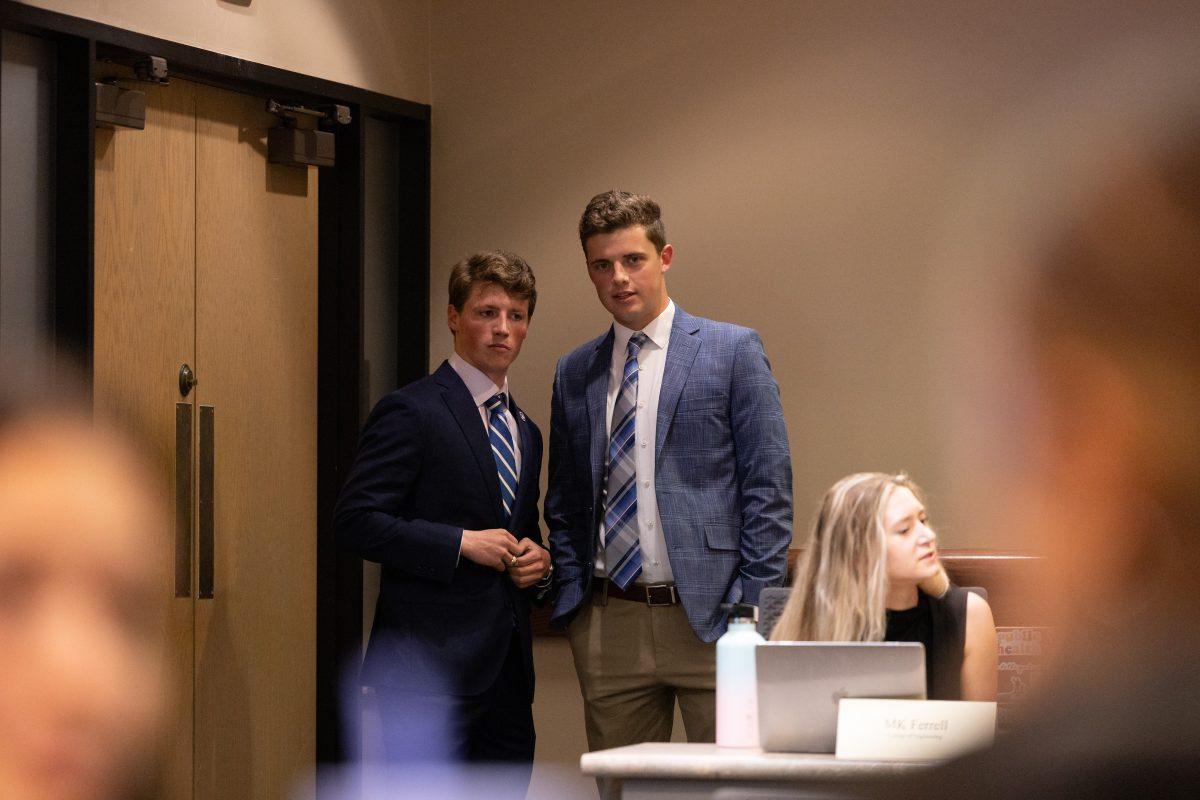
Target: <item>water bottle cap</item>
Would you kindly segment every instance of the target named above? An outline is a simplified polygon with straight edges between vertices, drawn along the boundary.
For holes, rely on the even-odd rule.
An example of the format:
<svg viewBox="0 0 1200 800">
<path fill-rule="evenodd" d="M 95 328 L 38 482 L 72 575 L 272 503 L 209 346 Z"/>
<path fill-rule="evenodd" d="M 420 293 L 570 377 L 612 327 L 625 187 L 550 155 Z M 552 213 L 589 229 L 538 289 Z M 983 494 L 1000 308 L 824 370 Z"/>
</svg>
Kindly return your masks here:
<svg viewBox="0 0 1200 800">
<path fill-rule="evenodd" d="M 735 603 L 731 604 L 722 604 L 721 609 L 728 611 L 728 618 L 730 623 L 741 620 L 756 623 L 758 618 L 758 608 L 752 604 L 746 603 Z"/>
</svg>

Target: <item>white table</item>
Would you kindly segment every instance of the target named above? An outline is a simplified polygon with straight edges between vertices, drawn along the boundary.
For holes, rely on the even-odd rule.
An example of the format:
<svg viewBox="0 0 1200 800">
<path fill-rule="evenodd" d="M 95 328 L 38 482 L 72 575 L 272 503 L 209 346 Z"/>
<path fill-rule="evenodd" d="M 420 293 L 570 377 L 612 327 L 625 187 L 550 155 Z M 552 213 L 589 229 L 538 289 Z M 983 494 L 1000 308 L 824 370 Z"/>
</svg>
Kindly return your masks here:
<svg viewBox="0 0 1200 800">
<path fill-rule="evenodd" d="M 603 800 L 763 800 L 769 798 L 812 798 L 836 796 L 836 785 L 841 782 L 898 776 L 928 767 L 930 762 L 840 761 L 830 754 L 765 753 L 757 749 L 720 748 L 712 744 L 666 743 L 645 743 L 584 754 L 580 762 L 582 772 L 597 779 Z"/>
</svg>

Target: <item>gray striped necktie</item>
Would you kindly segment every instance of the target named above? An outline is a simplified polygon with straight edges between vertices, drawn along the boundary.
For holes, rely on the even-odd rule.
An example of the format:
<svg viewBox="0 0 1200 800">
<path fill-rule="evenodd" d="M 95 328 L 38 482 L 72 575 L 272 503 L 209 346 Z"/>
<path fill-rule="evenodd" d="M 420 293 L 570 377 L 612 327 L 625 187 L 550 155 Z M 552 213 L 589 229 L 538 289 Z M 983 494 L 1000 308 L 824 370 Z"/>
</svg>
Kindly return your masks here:
<svg viewBox="0 0 1200 800">
<path fill-rule="evenodd" d="M 637 512 L 635 457 L 637 436 L 636 419 L 638 384 L 638 355 L 647 338 L 644 333 L 638 332 L 629 339 L 621 386 L 614 405 L 607 461 L 606 498 L 604 519 L 605 529 L 604 551 L 606 568 L 610 579 L 623 590 L 641 574 L 642 558 Z"/>
<path fill-rule="evenodd" d="M 489 413 L 489 439 L 499 479 L 504 516 L 504 521 L 506 525 L 511 521 L 512 511 L 518 480 L 516 465 L 514 442 L 504 411 L 506 398 L 504 393 L 499 393 L 488 400 L 485 406 Z"/>
</svg>

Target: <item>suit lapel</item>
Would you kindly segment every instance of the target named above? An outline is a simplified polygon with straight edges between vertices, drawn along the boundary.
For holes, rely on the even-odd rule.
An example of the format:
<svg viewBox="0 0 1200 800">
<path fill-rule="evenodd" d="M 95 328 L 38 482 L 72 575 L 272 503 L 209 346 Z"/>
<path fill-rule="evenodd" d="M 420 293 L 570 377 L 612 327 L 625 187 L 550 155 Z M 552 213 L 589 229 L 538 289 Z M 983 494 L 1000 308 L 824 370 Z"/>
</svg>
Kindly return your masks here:
<svg viewBox="0 0 1200 800">
<path fill-rule="evenodd" d="M 499 481 L 495 462 L 479 411 L 465 385 L 447 361 L 435 372 L 435 379 L 442 388 L 442 398 L 451 414 L 457 423 L 473 454 L 490 497 L 492 506 L 499 513 L 502 506 L 500 498 Z"/>
<path fill-rule="evenodd" d="M 611 325 L 608 332 L 601 340 L 593 352 L 591 361 L 588 368 L 585 391 L 591 431 L 591 466 L 593 489 L 590 497 L 598 498 L 602 479 L 608 442 L 607 429 L 607 401 L 609 370 L 611 363 L 615 332 Z"/>
<path fill-rule="evenodd" d="M 656 422 L 656 439 L 655 443 L 656 467 L 661 460 L 664 445 L 683 388 L 691 371 L 692 365 L 700 348 L 700 341 L 695 335 L 700 329 L 696 319 L 677 307 L 672 327 L 659 394 L 659 401 Z"/>
</svg>

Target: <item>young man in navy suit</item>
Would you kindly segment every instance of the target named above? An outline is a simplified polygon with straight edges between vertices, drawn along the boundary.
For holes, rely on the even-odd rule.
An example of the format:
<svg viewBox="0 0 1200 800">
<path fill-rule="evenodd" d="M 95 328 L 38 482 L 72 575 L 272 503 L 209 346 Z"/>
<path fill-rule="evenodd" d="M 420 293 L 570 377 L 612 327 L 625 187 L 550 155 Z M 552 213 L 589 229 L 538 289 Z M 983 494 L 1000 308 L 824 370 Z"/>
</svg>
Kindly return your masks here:
<svg viewBox="0 0 1200 800">
<path fill-rule="evenodd" d="M 373 410 L 363 430 L 355 462 L 334 512 L 338 540 L 383 568 L 371 639 L 362 666 L 361 683 L 374 688 L 383 724 L 385 753 L 393 760 L 515 762 L 522 797 L 535 750 L 531 707 L 534 684 L 529 618 L 531 600 L 548 585 L 552 563 L 540 536 L 537 507 L 542 449 L 541 433 L 513 401 L 506 372 L 520 352 L 536 304 L 534 273 L 518 255 L 484 251 L 455 265 L 450 276 L 447 321 L 454 338 L 454 353 L 432 374 L 384 397 Z"/>
<path fill-rule="evenodd" d="M 762 588 L 783 584 L 792 527 L 792 495 L 789 447 L 778 390 L 756 331 L 689 315 L 668 297 L 665 276 L 674 259 L 657 203 L 645 196 L 610 190 L 591 199 L 578 227 L 590 279 L 614 322 L 608 331 L 559 360 L 554 383 L 546 518 L 555 564 L 557 597 L 552 621 L 567 628 L 584 700 L 589 747 L 594 750 L 645 741 L 669 740 L 676 700 L 690 741 L 715 740 L 715 641 L 727 627 L 722 603 L 757 603 Z"/>
</svg>

